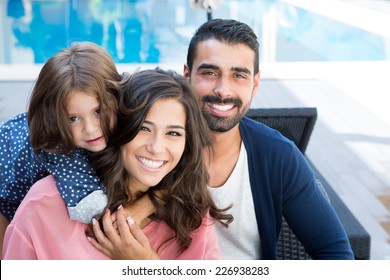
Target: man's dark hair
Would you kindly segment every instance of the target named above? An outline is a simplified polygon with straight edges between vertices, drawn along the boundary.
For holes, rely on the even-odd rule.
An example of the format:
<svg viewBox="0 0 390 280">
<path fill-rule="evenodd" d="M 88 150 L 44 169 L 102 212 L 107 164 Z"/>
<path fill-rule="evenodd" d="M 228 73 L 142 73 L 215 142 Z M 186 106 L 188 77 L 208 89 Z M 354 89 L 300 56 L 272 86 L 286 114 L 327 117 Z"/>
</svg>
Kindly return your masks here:
<svg viewBox="0 0 390 280">
<path fill-rule="evenodd" d="M 230 19 L 213 19 L 206 22 L 198 28 L 190 42 L 187 54 L 187 66 L 191 72 L 196 53 L 197 47 L 200 42 L 211 39 L 215 39 L 225 44 L 233 45 L 244 44 L 254 51 L 255 55 L 254 68 L 254 74 L 257 74 L 259 70 L 259 43 L 256 35 L 250 26 L 244 23 Z"/>
</svg>

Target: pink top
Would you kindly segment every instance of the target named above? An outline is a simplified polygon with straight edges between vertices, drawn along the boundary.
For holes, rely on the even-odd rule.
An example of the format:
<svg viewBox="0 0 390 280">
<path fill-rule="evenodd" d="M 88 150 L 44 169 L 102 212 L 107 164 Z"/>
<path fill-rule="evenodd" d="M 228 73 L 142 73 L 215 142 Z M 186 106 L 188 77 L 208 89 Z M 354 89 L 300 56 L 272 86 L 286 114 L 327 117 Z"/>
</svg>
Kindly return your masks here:
<svg viewBox="0 0 390 280">
<path fill-rule="evenodd" d="M 34 184 L 19 207 L 12 221 L 6 231 L 3 248 L 3 259 L 43 259 L 48 260 L 103 259 L 109 259 L 91 245 L 85 234 L 86 224 L 70 220 L 66 206 L 55 185 L 54 177 L 50 175 Z M 168 241 L 158 250 L 159 246 L 175 234 L 165 222 L 153 221 L 142 230 L 148 238 L 151 246 L 159 255 L 161 259 L 189 259 L 193 260 L 208 259 L 222 259 L 213 222 L 207 214 L 200 228 L 193 232 L 193 241 L 187 250 L 177 256 L 178 248 L 176 241 Z"/>
</svg>

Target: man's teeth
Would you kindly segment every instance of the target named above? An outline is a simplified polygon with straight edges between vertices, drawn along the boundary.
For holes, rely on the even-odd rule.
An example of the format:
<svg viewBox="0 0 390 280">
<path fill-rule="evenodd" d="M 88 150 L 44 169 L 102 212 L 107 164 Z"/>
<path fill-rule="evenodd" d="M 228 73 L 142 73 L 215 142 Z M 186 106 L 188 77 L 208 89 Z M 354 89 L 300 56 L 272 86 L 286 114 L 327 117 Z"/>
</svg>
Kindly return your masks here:
<svg viewBox="0 0 390 280">
<path fill-rule="evenodd" d="M 164 163 L 164 161 L 155 161 L 144 158 L 139 157 L 139 161 L 144 165 L 147 167 L 152 168 L 157 168 L 161 167 Z"/>
<path fill-rule="evenodd" d="M 225 105 L 215 104 L 211 104 L 211 108 L 212 107 L 217 110 L 222 111 L 227 111 L 232 109 L 234 105 Z"/>
</svg>

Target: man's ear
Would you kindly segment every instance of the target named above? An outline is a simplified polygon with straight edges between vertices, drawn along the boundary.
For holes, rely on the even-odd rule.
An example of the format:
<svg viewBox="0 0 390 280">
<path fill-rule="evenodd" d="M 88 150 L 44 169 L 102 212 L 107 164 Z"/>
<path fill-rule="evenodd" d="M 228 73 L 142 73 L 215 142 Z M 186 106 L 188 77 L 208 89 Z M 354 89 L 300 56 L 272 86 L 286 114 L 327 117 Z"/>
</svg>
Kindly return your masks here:
<svg viewBox="0 0 390 280">
<path fill-rule="evenodd" d="M 187 64 L 184 64 L 183 71 L 183 77 L 188 80 L 190 79 L 190 70 Z"/>
<path fill-rule="evenodd" d="M 256 96 L 258 93 L 258 91 L 260 83 L 260 70 L 258 73 L 254 75 L 254 82 L 253 87 L 252 98 Z"/>
</svg>

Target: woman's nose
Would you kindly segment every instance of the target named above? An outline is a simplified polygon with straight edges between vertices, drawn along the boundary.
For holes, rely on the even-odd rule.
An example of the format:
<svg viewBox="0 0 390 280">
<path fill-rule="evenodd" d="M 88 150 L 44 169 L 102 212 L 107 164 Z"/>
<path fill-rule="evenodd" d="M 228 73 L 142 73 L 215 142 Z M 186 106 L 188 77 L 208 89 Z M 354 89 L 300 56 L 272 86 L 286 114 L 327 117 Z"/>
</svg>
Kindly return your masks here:
<svg viewBox="0 0 390 280">
<path fill-rule="evenodd" d="M 163 140 L 161 136 L 153 135 L 155 136 L 150 137 L 149 141 L 148 142 L 148 149 L 151 153 L 156 154 L 160 153 L 162 152 L 164 148 L 164 144 Z"/>
</svg>

